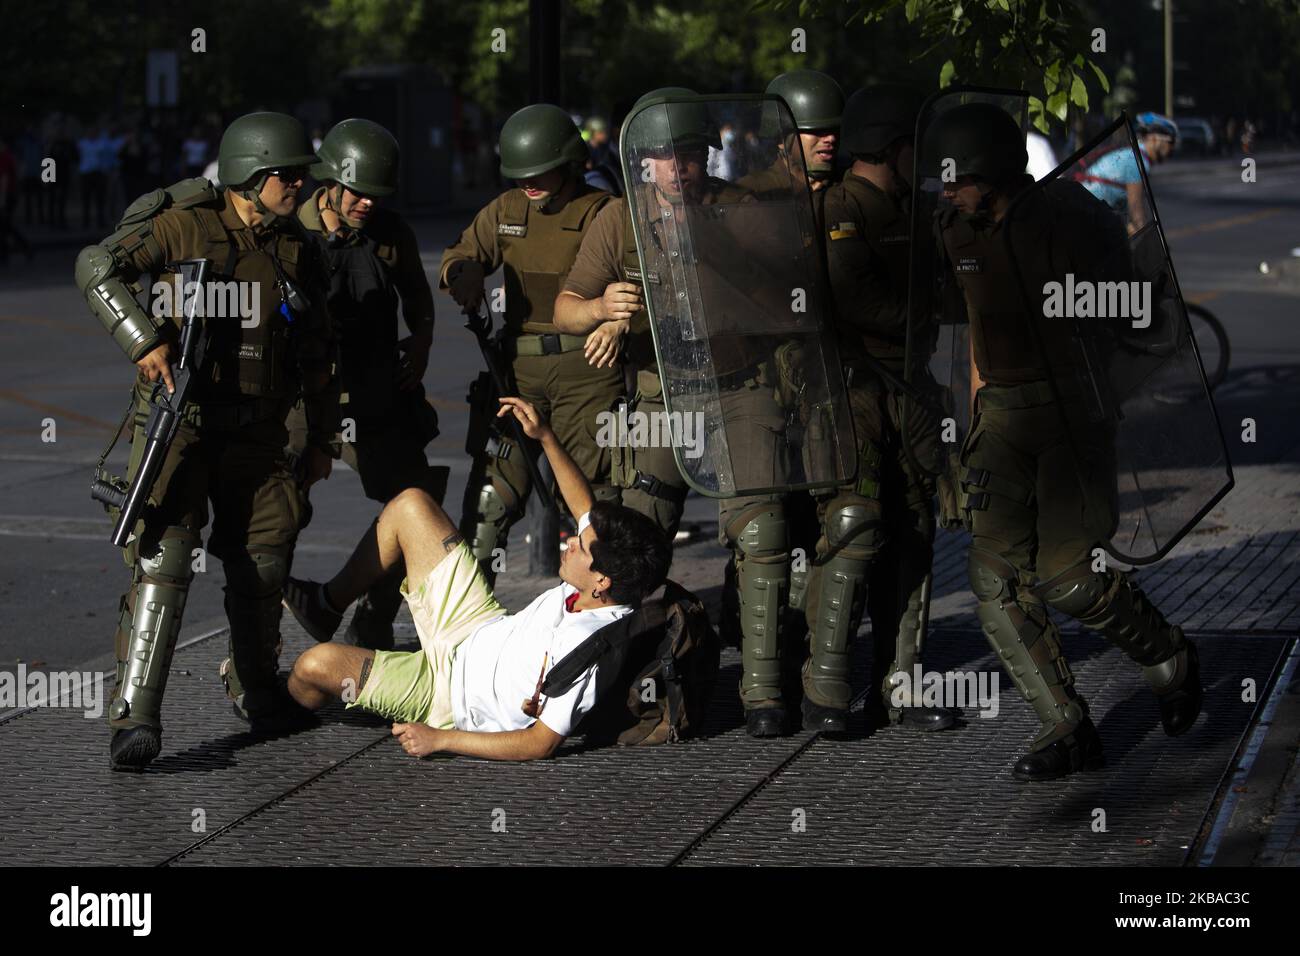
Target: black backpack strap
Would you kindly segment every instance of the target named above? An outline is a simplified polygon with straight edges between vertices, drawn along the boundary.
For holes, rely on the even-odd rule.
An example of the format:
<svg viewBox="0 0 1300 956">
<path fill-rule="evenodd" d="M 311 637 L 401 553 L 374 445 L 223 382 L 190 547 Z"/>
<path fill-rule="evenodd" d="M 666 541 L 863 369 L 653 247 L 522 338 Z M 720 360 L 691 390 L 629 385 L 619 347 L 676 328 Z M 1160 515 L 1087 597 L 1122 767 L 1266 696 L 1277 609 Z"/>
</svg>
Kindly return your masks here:
<svg viewBox="0 0 1300 956">
<path fill-rule="evenodd" d="M 550 669 L 542 686 L 542 694 L 549 697 L 561 696 L 572 688 L 587 670 L 607 655 L 616 651 L 646 630 L 662 625 L 667 611 L 660 605 L 653 602 L 602 627 L 591 635 Z"/>
<path fill-rule="evenodd" d="M 666 635 L 662 647 L 660 666 L 666 692 L 667 721 L 669 729 L 668 743 L 679 741 L 678 729 L 684 708 L 682 676 L 678 667 L 675 654 L 687 629 L 687 611 L 684 605 L 674 600 L 666 617 Z"/>
</svg>

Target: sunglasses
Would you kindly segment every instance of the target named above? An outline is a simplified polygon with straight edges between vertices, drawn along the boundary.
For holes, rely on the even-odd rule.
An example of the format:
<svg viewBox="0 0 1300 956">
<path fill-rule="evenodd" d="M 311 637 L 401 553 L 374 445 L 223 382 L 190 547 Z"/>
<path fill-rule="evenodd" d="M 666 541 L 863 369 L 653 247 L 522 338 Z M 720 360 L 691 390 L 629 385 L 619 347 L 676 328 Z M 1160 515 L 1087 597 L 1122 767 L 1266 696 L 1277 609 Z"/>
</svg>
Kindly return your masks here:
<svg viewBox="0 0 1300 956">
<path fill-rule="evenodd" d="M 293 166 L 269 171 L 267 175 L 277 177 L 282 181 L 288 183 L 300 180 L 305 179 L 310 169 L 306 166 Z"/>
</svg>

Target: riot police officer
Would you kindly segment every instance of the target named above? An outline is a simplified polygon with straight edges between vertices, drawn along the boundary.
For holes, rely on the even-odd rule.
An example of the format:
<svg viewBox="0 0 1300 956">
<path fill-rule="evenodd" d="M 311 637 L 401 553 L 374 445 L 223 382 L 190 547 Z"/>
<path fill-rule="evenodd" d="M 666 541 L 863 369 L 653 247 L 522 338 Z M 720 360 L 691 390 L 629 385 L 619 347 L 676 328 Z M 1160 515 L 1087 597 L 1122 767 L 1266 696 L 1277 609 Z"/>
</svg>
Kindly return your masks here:
<svg viewBox="0 0 1300 956">
<path fill-rule="evenodd" d="M 1046 608 L 1064 612 L 1107 638 L 1140 666 L 1157 699 L 1166 734 L 1185 733 L 1200 712 L 1202 694 L 1196 649 L 1177 625 L 1171 625 L 1124 571 L 1099 567 L 1093 548 L 1110 537 L 1116 516 L 1115 424 L 1090 415 L 1069 325 L 1032 312 L 1023 289 L 1042 289 L 1041 278 L 1061 266 L 1087 276 L 1091 258 L 1111 248 L 1126 249 L 1123 222 L 1109 222 L 1115 235 L 1096 224 L 1116 218 L 1077 183 L 1062 181 L 1045 190 L 1024 173 L 1027 160 L 1023 136 L 1016 122 L 999 106 L 984 102 L 961 105 L 941 114 L 930 128 L 928 154 L 945 158 L 950 170 L 943 189 L 953 205 L 939 220 L 947 270 L 961 287 L 971 326 L 975 418 L 962 451 L 962 491 L 972 539 L 967 568 L 983 631 L 1009 675 L 1041 720 L 1041 731 L 1013 771 L 1021 780 L 1049 779 L 1102 763 L 1101 742 L 1061 648 L 1059 631 Z M 1016 231 L 1005 235 L 1014 201 Z M 1018 273 L 1029 277 L 1018 287 Z"/>
<path fill-rule="evenodd" d="M 808 69 L 798 69 L 778 75 L 768 85 L 764 93 L 779 96 L 786 101 L 795 120 L 803 163 L 792 167 L 805 173 L 814 199 L 814 207 L 820 216 L 826 188 L 837 180 L 836 156 L 841 134 L 841 121 L 846 99 L 835 78 L 819 71 Z M 780 156 L 772 168 L 752 173 L 738 180 L 736 184 L 761 195 L 768 189 L 784 189 L 792 166 Z M 792 142 L 783 149 L 795 148 Z"/>
<path fill-rule="evenodd" d="M 791 642 L 802 638 L 801 617 L 811 568 L 807 561 L 792 562 L 796 547 L 804 554 L 811 552 L 817 539 L 817 515 L 807 494 L 799 492 L 764 502 L 724 503 L 722 525 L 733 554 L 724 574 L 722 629 L 724 636 L 737 629 L 743 657 L 751 661 L 743 670 L 741 694 L 745 703 L 748 733 L 758 737 L 780 735 L 789 727 L 784 701 L 790 689 L 785 674 L 799 666 Z M 789 107 L 798 134 L 785 144 L 773 167 L 743 176 L 736 184 L 760 195 L 787 190 L 792 171 L 807 179 L 817 217 L 821 220 L 825 197 L 837 177 L 835 164 L 845 100 L 837 80 L 817 70 L 799 69 L 776 76 L 764 92 L 782 97 Z M 772 612 L 771 625 L 743 612 L 745 607 L 762 607 Z M 790 164 L 787 150 L 801 149 L 802 162 Z"/>
<path fill-rule="evenodd" d="M 556 326 L 564 333 L 585 337 L 585 352 L 593 364 L 612 345 L 636 378 L 628 409 L 650 416 L 665 412 L 663 391 L 643 297 L 643 277 L 625 195 L 605 205 L 587 232 L 554 305 Z M 622 503 L 654 519 L 671 540 L 677 535 L 688 487 L 677 469 L 670 447 L 612 447 L 612 481 L 620 490 Z M 695 94 L 684 87 L 663 87 L 641 96 L 632 109 L 654 97 Z M 708 131 L 700 129 L 683 133 L 702 137 L 707 149 Z M 648 282 L 658 281 L 658 270 L 652 266 Z M 684 125 L 690 117 L 681 114 Z"/>
<path fill-rule="evenodd" d="M 946 729 L 956 722 L 952 710 L 920 706 L 919 692 L 902 707 L 893 702 L 891 675 L 904 674 L 910 682 L 924 635 L 935 524 L 932 501 L 936 489 L 930 476 L 945 459 L 937 418 L 928 406 L 903 393 L 905 354 L 910 256 L 912 141 L 919 101 L 907 88 L 884 86 L 861 89 L 849 98 L 843 116 L 843 143 L 854 162 L 841 181 L 827 190 L 824 208 L 827 260 L 835 307 L 840 354 L 845 366 L 858 450 L 857 477 L 852 485 L 819 500 L 821 532 L 810 573 L 806 608 L 810 629 L 810 656 L 803 671 L 804 726 L 833 731 L 845 730 L 849 700 L 849 645 L 866 602 L 871 615 L 874 646 L 872 684 L 878 692 L 868 711 L 887 713 L 891 723 L 925 730 Z"/>
<path fill-rule="evenodd" d="M 286 414 L 299 394 L 306 407 L 305 485 L 329 475 L 337 424 L 337 384 L 331 372 L 335 349 L 315 248 L 293 217 L 307 167 L 317 159 L 300 122 L 284 114 L 265 112 L 238 117 L 225 131 L 219 149 L 220 193 L 204 179 L 186 180 L 140 197 L 128 207 L 117 231 L 79 254 L 74 275 L 94 314 L 138 370 L 130 477 L 139 468 L 150 384 L 161 379 L 170 389 L 177 336 L 176 316 L 154 319 L 133 297 L 169 263 L 196 258 L 210 259 L 216 280 L 234 284 L 235 300 L 252 304 L 252 315 L 223 316 L 205 308 L 209 360 L 201 370 L 196 400 L 190 404 L 125 554 L 134 576 L 121 601 L 116 640 L 118 684 L 110 707 L 111 761 L 114 769 L 141 770 L 161 751 L 161 704 L 210 500 L 214 519 L 207 549 L 222 562 L 225 575 L 225 607 L 230 626 L 230 657 L 223 665 L 223 680 L 240 713 L 259 726 L 275 726 L 302 716 L 277 674 L 282 590 L 302 513 L 302 502 L 286 457 Z"/>
<path fill-rule="evenodd" d="M 548 418 L 566 449 L 581 469 L 599 500 L 614 500 L 618 496 L 610 481 L 610 452 L 596 443 L 599 413 L 607 411 L 623 389 L 617 336 L 604 333 L 593 340 L 560 330 L 553 320 L 554 302 L 587 231 L 611 196 L 586 184 L 583 170 L 589 151 L 572 119 L 561 108 L 547 104 L 535 104 L 515 112 L 503 126 L 500 139 L 501 173 L 517 183 L 482 209 L 456 243 L 445 250 L 439 271 L 440 283 L 467 312 L 478 311 L 484 296 L 484 277 L 504 268 L 504 347 L 513 369 L 518 394 Z M 493 552 L 504 546 L 511 526 L 523 516 L 531 485 L 522 450 L 505 438 L 484 469 L 485 449 L 480 451 L 465 492 L 461 531 L 490 581 L 495 579 Z M 497 409 L 487 394 L 479 394 L 473 412 L 486 424 Z M 471 430 L 486 435 L 486 426 Z"/>
<path fill-rule="evenodd" d="M 438 434 L 436 413 L 426 400 L 422 383 L 432 340 L 435 307 L 421 261 L 414 232 L 399 214 L 381 204 L 398 189 L 399 145 L 387 128 L 367 119 L 353 118 L 337 123 L 324 137 L 311 173 L 322 185 L 301 205 L 297 216 L 308 233 L 318 241 L 330 285 L 328 307 L 339 336 L 343 459 L 359 474 L 366 497 L 384 504 L 405 488 L 420 487 L 441 503 L 449 469 L 428 465 L 423 447 Z M 402 601 L 400 591 L 401 573 L 385 578 L 357 603 L 345 640 L 370 649 L 392 649 L 393 621 Z M 306 440 L 305 420 L 299 405 L 290 419 L 291 447 L 299 452 Z M 409 335 L 398 341 L 398 301 Z"/>
</svg>

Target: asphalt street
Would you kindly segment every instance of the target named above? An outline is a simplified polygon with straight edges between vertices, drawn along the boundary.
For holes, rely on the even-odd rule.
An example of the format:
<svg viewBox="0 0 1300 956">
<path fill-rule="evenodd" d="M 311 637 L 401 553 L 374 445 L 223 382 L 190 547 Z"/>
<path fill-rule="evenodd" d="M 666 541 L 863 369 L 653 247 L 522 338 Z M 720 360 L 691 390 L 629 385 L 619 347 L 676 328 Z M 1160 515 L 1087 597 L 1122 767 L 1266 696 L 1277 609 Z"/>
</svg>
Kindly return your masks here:
<svg viewBox="0 0 1300 956">
<path fill-rule="evenodd" d="M 94 465 L 125 409 L 134 371 L 91 315 L 71 281 L 75 244 L 42 248 L 31 262 L 14 259 L 0 273 L 0 617 L 0 668 L 19 663 L 60 670 L 109 666 L 117 601 L 130 573 L 108 539 L 108 519 L 87 494 Z M 1232 367 L 1219 395 L 1220 413 L 1235 465 L 1300 461 L 1300 328 L 1297 306 L 1300 281 L 1300 232 L 1300 166 L 1260 157 L 1256 182 L 1244 183 L 1236 160 L 1166 166 L 1153 172 L 1153 185 L 1182 288 L 1189 299 L 1203 303 L 1221 319 L 1232 341 Z M 448 508 L 457 517 L 468 464 L 464 449 L 467 386 L 481 359 L 451 300 L 439 293 L 437 326 L 425 386 L 441 418 L 442 434 L 426 449 L 432 461 L 452 466 Z M 375 513 L 355 474 L 341 466 L 313 492 L 315 519 L 300 541 L 294 571 L 312 577 L 332 572 Z M 191 588 L 182 640 L 222 626 L 220 565 L 214 560 Z M 432 277 L 443 249 L 469 220 L 468 212 L 418 220 L 416 224 L 426 269 Z M 706 524 L 717 517 L 711 501 L 691 499 L 687 518 Z M 1245 418 L 1255 419 L 1257 442 L 1243 444 L 1238 436 Z M 125 453 L 121 443 L 109 463 L 124 470 Z M 513 552 L 522 562 L 521 525 L 514 536 Z M 718 581 L 687 581 L 702 589 Z"/>
</svg>

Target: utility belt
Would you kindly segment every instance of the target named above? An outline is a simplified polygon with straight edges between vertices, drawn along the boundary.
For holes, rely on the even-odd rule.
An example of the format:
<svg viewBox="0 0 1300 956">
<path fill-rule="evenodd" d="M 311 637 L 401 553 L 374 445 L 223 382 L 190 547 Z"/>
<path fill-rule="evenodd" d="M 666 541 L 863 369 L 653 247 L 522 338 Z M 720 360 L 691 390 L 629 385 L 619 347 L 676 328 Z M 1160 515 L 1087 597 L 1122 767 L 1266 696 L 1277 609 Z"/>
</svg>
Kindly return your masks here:
<svg viewBox="0 0 1300 956">
<path fill-rule="evenodd" d="M 558 333 L 532 334 L 525 333 L 520 335 L 505 337 L 503 344 L 503 348 L 508 358 L 512 359 L 519 355 L 528 357 L 561 354 L 578 350 L 584 348 L 587 337 Z"/>
<path fill-rule="evenodd" d="M 615 443 L 610 447 L 611 463 L 611 483 L 618 488 L 639 490 L 656 498 L 678 504 L 685 500 L 689 489 L 668 483 L 636 468 L 633 448 Z M 662 385 L 659 375 L 653 371 L 642 369 L 636 375 L 636 395 L 630 400 L 621 396 L 614 404 L 612 410 L 617 415 L 621 406 L 626 405 L 630 415 L 641 400 L 662 401 Z"/>
<path fill-rule="evenodd" d="M 769 384 L 769 366 L 766 361 L 714 376 L 695 373 L 672 377 L 674 394 L 691 394 L 734 391 Z M 663 394 L 659 374 L 643 371 L 638 372 L 638 390 L 647 397 Z M 641 376 L 648 376 L 644 381 Z"/>
<path fill-rule="evenodd" d="M 183 420 L 194 427 L 223 430 L 232 430 L 268 420 L 284 421 L 293 404 L 288 400 L 276 398 L 254 398 L 235 403 L 191 403 L 187 409 Z"/>
</svg>

